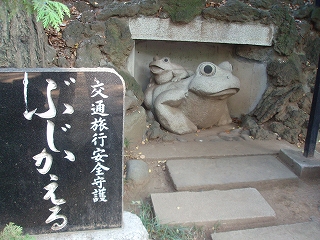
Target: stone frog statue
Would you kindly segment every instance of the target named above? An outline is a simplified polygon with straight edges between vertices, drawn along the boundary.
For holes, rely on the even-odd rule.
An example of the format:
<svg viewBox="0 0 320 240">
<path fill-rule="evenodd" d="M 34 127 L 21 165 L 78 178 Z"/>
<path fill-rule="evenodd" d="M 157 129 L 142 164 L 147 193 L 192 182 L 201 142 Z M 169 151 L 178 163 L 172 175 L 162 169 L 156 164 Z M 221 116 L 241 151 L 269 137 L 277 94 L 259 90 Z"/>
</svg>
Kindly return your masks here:
<svg viewBox="0 0 320 240">
<path fill-rule="evenodd" d="M 164 128 L 171 132 L 178 134 L 184 134 L 197 131 L 198 128 L 206 128 L 228 124 L 232 122 L 227 105 L 228 98 L 238 92 L 240 88 L 240 82 L 238 78 L 232 74 L 232 65 L 228 62 L 224 62 L 218 65 L 218 66 L 210 62 L 203 62 L 198 66 L 195 74 L 175 82 L 170 80 L 160 84 L 150 84 L 145 91 L 145 98 L 144 103 L 147 109 L 152 112 L 154 116 Z M 150 69 L 153 65 L 150 64 Z"/>
<path fill-rule="evenodd" d="M 177 64 L 172 63 L 168 57 L 165 57 L 161 59 L 157 56 L 155 57 L 154 57 L 152 62 L 149 64 L 149 68 L 151 72 L 152 72 L 154 76 L 154 80 L 156 84 L 162 84 L 166 83 L 170 81 L 175 82 L 188 77 L 194 74 L 194 72 L 188 70 L 181 66 Z"/>
</svg>

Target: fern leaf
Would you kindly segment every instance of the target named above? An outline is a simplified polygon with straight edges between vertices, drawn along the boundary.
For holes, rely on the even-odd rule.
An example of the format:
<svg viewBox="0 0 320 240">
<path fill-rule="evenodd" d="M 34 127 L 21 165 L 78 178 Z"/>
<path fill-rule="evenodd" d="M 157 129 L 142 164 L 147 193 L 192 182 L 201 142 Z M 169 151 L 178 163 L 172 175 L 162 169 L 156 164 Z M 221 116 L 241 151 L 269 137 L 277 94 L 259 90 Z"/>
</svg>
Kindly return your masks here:
<svg viewBox="0 0 320 240">
<path fill-rule="evenodd" d="M 70 12 L 67 6 L 59 2 L 52 1 L 38 0 L 32 0 L 32 2 L 34 6 L 34 10 L 36 13 L 37 17 L 37 21 L 39 21 L 43 23 L 44 28 L 52 27 L 58 30 L 63 20 L 65 15 L 70 16 Z"/>
</svg>

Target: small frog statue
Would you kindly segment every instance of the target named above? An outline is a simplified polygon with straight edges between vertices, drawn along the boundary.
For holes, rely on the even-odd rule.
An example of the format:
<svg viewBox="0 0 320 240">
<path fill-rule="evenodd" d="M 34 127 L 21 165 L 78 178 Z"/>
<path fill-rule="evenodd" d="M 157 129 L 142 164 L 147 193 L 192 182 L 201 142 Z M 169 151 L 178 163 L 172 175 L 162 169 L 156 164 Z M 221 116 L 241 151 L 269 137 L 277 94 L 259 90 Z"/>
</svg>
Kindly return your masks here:
<svg viewBox="0 0 320 240">
<path fill-rule="evenodd" d="M 186 69 L 178 64 L 172 63 L 168 57 L 165 57 L 161 59 L 157 56 L 155 56 L 152 61 L 149 65 L 150 71 L 153 73 L 156 84 L 163 84 L 171 81 L 174 82 L 180 81 L 182 79 L 189 77 L 194 74 L 194 72 Z"/>
</svg>

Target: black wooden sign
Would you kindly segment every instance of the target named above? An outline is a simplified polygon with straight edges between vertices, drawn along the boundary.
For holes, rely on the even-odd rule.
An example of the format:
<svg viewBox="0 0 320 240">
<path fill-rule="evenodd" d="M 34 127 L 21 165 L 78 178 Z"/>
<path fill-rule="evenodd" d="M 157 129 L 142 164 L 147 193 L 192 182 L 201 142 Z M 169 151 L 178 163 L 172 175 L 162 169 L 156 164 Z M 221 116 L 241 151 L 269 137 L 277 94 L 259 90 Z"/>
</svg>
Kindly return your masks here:
<svg viewBox="0 0 320 240">
<path fill-rule="evenodd" d="M 124 91 L 122 78 L 112 69 L 12 69 L 0 70 L 0 223 L 1 227 L 10 222 L 23 227 L 28 234 L 35 234 L 68 231 L 121 227 L 122 217 L 122 163 L 123 121 L 123 103 Z"/>
</svg>

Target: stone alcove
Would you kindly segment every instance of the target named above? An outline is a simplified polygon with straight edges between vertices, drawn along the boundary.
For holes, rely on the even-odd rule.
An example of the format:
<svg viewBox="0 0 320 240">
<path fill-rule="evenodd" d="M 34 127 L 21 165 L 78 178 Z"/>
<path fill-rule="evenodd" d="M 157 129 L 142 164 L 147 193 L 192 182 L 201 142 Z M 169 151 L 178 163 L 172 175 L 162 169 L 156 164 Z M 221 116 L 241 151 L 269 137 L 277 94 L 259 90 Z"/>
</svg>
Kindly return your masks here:
<svg viewBox="0 0 320 240">
<path fill-rule="evenodd" d="M 165 19 L 146 17 L 142 17 L 129 20 L 129 26 L 132 37 L 135 42 L 135 46 L 128 60 L 127 65 L 128 69 L 131 74 L 141 86 L 144 91 L 151 76 L 148 66 L 154 56 L 165 57 L 170 57 L 171 61 L 194 71 L 201 62 L 209 61 L 218 64 L 224 61 L 229 61 L 233 66 L 233 74 L 239 78 L 241 82 L 241 86 L 240 91 L 229 99 L 229 106 L 231 117 L 239 117 L 250 112 L 255 108 L 266 88 L 267 84 L 267 80 L 266 63 L 254 61 L 249 61 L 234 55 L 235 49 L 238 45 L 244 45 L 271 46 L 275 28 L 271 25 L 264 25 L 248 23 L 239 23 L 215 22 L 204 20 L 197 18 L 188 24 L 181 25 L 172 23 L 169 19 Z"/>
</svg>

